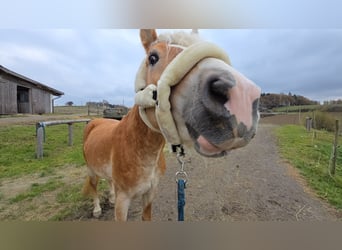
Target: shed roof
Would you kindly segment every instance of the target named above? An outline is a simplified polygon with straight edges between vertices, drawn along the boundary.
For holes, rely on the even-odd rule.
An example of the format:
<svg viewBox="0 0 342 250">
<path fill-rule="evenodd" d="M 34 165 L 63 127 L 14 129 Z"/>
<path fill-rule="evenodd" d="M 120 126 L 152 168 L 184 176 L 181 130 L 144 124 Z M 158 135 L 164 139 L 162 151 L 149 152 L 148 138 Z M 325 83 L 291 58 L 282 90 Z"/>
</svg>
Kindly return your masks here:
<svg viewBox="0 0 342 250">
<path fill-rule="evenodd" d="M 48 92 L 55 96 L 59 96 L 64 95 L 64 93 L 60 91 L 43 84 L 37 81 L 31 79 L 15 72 L 8 69 L 0 65 L 0 72 L 3 72 L 16 78 L 18 78 L 27 82 L 32 85 L 36 88 L 38 88 Z"/>
</svg>

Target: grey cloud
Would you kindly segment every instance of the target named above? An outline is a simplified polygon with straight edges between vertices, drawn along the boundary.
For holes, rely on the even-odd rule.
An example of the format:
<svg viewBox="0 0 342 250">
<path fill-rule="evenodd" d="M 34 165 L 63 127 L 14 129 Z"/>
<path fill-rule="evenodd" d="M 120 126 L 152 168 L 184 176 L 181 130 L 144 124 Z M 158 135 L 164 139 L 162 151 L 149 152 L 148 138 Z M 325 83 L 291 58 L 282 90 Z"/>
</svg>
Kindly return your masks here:
<svg viewBox="0 0 342 250">
<path fill-rule="evenodd" d="M 320 101 L 338 97 L 342 99 L 342 76 L 340 73 L 342 69 L 342 30 L 328 30 L 316 29 L 304 30 L 298 29 L 294 30 L 236 30 L 222 31 L 220 36 L 219 31 L 215 31 L 219 41 L 228 51 L 232 51 L 232 59 L 236 58 L 234 66 L 261 86 L 264 92 L 273 92 L 277 93 L 282 92 L 294 92 Z"/>
</svg>

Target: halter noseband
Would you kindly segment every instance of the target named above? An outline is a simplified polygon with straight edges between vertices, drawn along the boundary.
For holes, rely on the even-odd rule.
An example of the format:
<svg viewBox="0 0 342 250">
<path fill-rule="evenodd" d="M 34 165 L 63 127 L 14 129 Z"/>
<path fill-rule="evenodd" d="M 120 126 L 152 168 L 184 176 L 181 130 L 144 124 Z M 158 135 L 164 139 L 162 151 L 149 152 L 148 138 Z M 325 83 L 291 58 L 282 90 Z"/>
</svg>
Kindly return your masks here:
<svg viewBox="0 0 342 250">
<path fill-rule="evenodd" d="M 230 61 L 228 55 L 219 47 L 211 43 L 205 42 L 199 42 L 185 48 L 178 45 L 169 45 L 172 46 L 182 47 L 183 51 L 178 54 L 167 66 L 158 81 L 157 85 L 151 84 L 146 84 L 145 78 L 147 73 L 146 69 L 145 60 L 141 64 L 136 76 L 135 87 L 136 94 L 135 98 L 135 102 L 139 107 L 139 112 L 142 119 L 148 127 L 155 131 L 161 132 L 169 144 L 176 145 L 183 144 L 179 134 L 171 112 L 171 105 L 169 99 L 171 92 L 171 87 L 178 84 L 179 82 L 197 63 L 206 58 L 215 58 L 221 60 L 230 65 Z M 150 122 L 147 117 L 145 109 L 155 107 L 155 113 L 159 128 L 155 128 Z M 153 95 L 154 91 L 157 91 L 157 99 L 153 100 Z"/>
</svg>

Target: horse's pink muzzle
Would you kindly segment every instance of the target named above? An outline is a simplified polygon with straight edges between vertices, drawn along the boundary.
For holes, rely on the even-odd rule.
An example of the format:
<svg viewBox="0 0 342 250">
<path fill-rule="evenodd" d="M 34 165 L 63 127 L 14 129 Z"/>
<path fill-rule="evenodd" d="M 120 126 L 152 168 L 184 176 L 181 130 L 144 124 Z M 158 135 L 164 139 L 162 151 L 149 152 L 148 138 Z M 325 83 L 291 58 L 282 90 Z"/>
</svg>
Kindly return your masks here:
<svg viewBox="0 0 342 250">
<path fill-rule="evenodd" d="M 191 73 L 196 74 L 197 69 L 200 75 L 198 84 L 194 88 L 195 90 L 194 97 L 189 100 L 184 111 L 185 123 L 191 137 L 194 141 L 196 150 L 200 153 L 206 156 L 222 156 L 228 151 L 237 148 L 245 146 L 255 135 L 259 117 L 258 108 L 261 91 L 254 83 L 230 66 L 226 64 L 216 67 L 212 67 L 209 65 L 217 65 L 218 62 L 212 63 L 213 59 L 205 59 L 198 64 Z"/>
</svg>

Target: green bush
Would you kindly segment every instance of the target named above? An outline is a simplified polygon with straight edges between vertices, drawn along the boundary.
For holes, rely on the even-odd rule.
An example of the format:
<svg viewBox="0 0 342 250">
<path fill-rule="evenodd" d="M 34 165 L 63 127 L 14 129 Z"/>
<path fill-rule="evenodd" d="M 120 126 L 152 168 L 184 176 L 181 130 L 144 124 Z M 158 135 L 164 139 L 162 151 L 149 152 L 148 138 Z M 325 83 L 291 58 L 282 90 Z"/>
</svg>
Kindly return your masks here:
<svg viewBox="0 0 342 250">
<path fill-rule="evenodd" d="M 323 129 L 331 132 L 335 131 L 335 121 L 336 119 L 330 114 L 326 112 L 316 111 L 315 114 L 314 124 L 314 128 L 319 129 Z"/>
<path fill-rule="evenodd" d="M 342 112 L 342 104 L 331 104 L 329 105 L 323 105 L 321 109 L 322 111 L 331 112 Z"/>
</svg>

